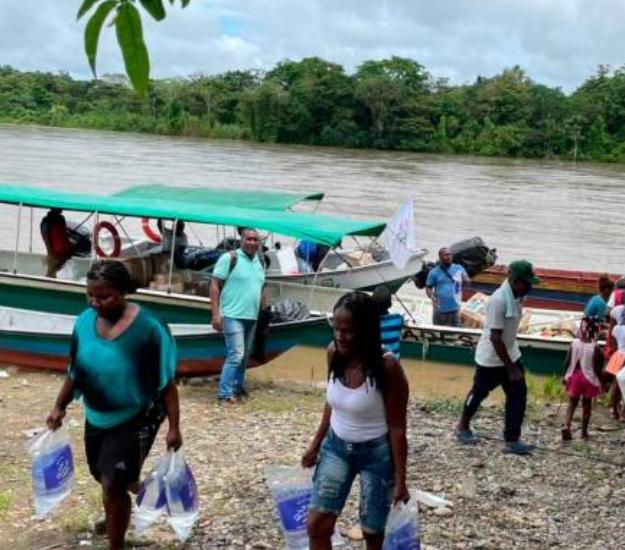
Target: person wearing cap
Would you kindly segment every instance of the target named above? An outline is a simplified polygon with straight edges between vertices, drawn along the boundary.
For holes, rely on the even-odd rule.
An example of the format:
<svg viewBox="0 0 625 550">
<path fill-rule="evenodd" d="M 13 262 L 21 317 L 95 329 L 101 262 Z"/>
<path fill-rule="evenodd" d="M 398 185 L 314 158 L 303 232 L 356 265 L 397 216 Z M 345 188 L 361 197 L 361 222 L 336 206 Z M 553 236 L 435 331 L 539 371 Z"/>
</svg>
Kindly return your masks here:
<svg viewBox="0 0 625 550">
<path fill-rule="evenodd" d="M 433 303 L 433 315 L 432 324 L 437 325 L 457 327 L 461 324 L 459 315 L 462 296 L 462 283 L 469 285 L 470 280 L 466 271 L 462 265 L 453 263 L 453 256 L 450 248 L 444 247 L 439 250 L 439 263 L 428 274 L 426 282 L 426 293 Z"/>
<path fill-rule="evenodd" d="M 463 411 L 456 428 L 456 437 L 462 443 L 473 444 L 477 441 L 470 428 L 470 422 L 482 402 L 495 387 L 501 386 L 506 396 L 505 406 L 504 453 L 529 454 L 535 447 L 519 441 L 526 407 L 527 390 L 517 337 L 517 333 L 522 313 L 521 299 L 541 280 L 535 276 L 532 264 L 525 260 L 513 261 L 509 266 L 507 279 L 491 296 L 488 304 L 484 329 L 476 348 L 475 357 L 476 367 L 473 384 L 464 403 Z"/>
</svg>

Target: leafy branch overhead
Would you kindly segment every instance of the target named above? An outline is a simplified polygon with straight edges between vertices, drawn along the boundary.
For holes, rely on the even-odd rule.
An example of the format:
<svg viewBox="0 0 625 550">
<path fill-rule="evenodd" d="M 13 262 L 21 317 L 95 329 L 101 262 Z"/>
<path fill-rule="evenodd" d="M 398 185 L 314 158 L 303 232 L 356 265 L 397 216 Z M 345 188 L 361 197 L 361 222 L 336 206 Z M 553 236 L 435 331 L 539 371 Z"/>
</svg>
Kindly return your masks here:
<svg viewBox="0 0 625 550">
<path fill-rule="evenodd" d="M 77 20 L 91 12 L 85 30 L 84 41 L 87 58 L 94 76 L 97 76 L 96 67 L 97 50 L 101 31 L 104 25 L 109 21 L 109 26 L 114 26 L 118 42 L 124 61 L 126 72 L 135 90 L 142 96 L 146 96 L 148 88 L 150 67 L 148 51 L 144 41 L 141 14 L 138 5 L 157 21 L 163 20 L 167 16 L 163 0 L 84 0 L 77 13 Z M 187 7 L 191 0 L 179 0 L 182 8 Z M 170 5 L 174 4 L 176 0 L 168 0 Z"/>
</svg>

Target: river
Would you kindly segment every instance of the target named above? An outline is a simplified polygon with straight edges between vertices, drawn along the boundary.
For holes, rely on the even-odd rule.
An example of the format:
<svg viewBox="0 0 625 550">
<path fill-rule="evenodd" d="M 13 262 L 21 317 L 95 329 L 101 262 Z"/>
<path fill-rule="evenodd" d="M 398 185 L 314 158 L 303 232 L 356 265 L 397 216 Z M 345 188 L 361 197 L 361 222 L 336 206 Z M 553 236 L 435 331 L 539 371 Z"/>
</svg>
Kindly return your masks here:
<svg viewBox="0 0 625 550">
<path fill-rule="evenodd" d="M 525 256 L 539 266 L 619 272 L 623 270 L 620 221 L 625 211 L 625 166 L 618 165 L 480 158 L 296 146 L 270 145 L 107 132 L 30 127 L 0 126 L 0 182 L 47 186 L 52 188 L 109 193 L 133 184 L 156 182 L 184 186 L 219 186 L 300 191 L 325 191 L 326 197 L 317 211 L 356 217 L 388 218 L 405 199 L 415 196 L 415 218 L 419 245 L 433 252 L 442 246 L 477 234 L 498 251 L 502 262 Z M 0 238 L 2 246 L 14 246 L 15 212 L 2 206 L 3 223 Z"/>
</svg>

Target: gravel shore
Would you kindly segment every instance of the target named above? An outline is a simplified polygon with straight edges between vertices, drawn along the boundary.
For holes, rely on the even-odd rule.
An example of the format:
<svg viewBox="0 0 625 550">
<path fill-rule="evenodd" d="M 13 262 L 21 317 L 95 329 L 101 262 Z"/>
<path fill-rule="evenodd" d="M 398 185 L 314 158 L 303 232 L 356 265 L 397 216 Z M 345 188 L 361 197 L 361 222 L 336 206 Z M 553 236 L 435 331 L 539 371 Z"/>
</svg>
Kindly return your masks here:
<svg viewBox="0 0 625 550">
<path fill-rule="evenodd" d="M 621 427 L 598 408 L 591 424 L 592 439 L 587 443 L 576 440 L 564 447 L 560 442 L 558 404 L 531 404 L 525 428 L 525 438 L 541 448 L 528 458 L 501 454 L 501 405 L 496 403 L 484 409 L 476 420 L 475 431 L 485 436 L 477 447 L 458 446 L 452 434 L 459 407 L 459 400 L 412 396 L 409 409 L 409 486 L 443 496 L 454 504 L 450 508 L 422 509 L 422 541 L 425 549 L 615 549 L 625 547 L 624 435 Z M 264 467 L 273 464 L 297 464 L 317 425 L 323 402 L 323 391 L 310 385 L 254 379 L 250 385 L 251 397 L 245 404 L 224 408 L 215 404 L 215 382 L 180 386 L 185 455 L 197 479 L 201 500 L 201 515 L 191 539 L 183 546 L 177 544 L 165 522 L 143 537 L 131 536 L 130 547 L 206 549 L 276 549 L 284 547 L 264 478 Z M 32 517 L 28 460 L 24 451 L 30 430 L 42 425 L 62 380 L 60 376 L 6 369 L 10 376 L 0 380 L 0 404 L 3 443 L 0 453 L 0 541 L 0 547 L 35 550 L 51 550 L 55 548 L 106 548 L 104 539 L 91 536 L 90 525 L 101 513 L 98 487 L 88 475 L 82 448 L 82 412 L 77 404 L 71 407 L 66 421 L 73 437 L 77 469 L 77 489 L 51 518 L 39 522 Z M 356 494 L 355 490 L 339 523 L 341 531 L 349 534 L 344 549 L 359 549 Z M 144 473 L 164 449 L 164 434 L 159 434 Z"/>
</svg>

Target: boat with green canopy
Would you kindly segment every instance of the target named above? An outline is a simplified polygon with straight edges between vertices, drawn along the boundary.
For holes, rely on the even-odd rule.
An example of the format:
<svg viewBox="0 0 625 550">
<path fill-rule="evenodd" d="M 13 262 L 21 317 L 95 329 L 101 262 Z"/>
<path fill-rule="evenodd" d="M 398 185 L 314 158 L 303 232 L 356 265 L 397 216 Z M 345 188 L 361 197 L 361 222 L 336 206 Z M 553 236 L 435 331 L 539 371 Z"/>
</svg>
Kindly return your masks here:
<svg viewBox="0 0 625 550">
<path fill-rule="evenodd" d="M 108 256 L 119 245 L 118 257 L 144 285 L 131 299 L 147 307 L 173 326 L 181 356 L 182 374 L 190 376 L 217 373 L 224 355 L 221 337 L 210 328 L 210 304 L 204 272 L 197 276 L 174 269 L 172 253 L 165 254 L 146 240 L 131 237 L 129 232 L 143 218 L 180 221 L 206 226 L 218 227 L 249 226 L 271 235 L 276 234 L 296 239 L 305 239 L 331 247 L 338 247 L 346 237 L 378 237 L 385 227 L 384 222 L 340 218 L 314 213 L 292 211 L 295 205 L 324 198 L 321 193 L 302 194 L 205 189 L 164 188 L 160 186 L 143 186 L 112 195 L 61 191 L 29 186 L 0 184 L 0 203 L 16 206 L 14 250 L 0 250 L 0 306 L 5 320 L 0 329 L 0 361 L 46 368 L 62 368 L 68 341 L 67 329 L 57 333 L 45 323 L 61 319 L 55 326 L 66 326 L 68 320 L 86 308 L 85 276 L 94 259 Z M 88 227 L 95 244 L 84 256 L 73 256 L 54 278 L 45 276 L 46 255 L 34 229 L 45 209 L 60 209 L 68 216 L 81 216 L 75 227 Z M 327 320 L 323 312 L 307 311 L 307 315 L 293 319 L 285 318 L 271 324 L 267 342 L 267 358 L 274 357 L 294 345 L 327 338 Z M 268 282 L 274 304 L 289 297 L 289 282 Z M 114 227 L 115 234 L 106 239 L 99 232 L 104 227 Z M 306 293 L 314 292 L 314 285 Z"/>
<path fill-rule="evenodd" d="M 113 231 L 107 242 L 118 245 L 117 255 L 142 285 L 136 299 L 149 305 L 166 321 L 181 323 L 205 323 L 209 317 L 208 298 L 209 269 L 196 272 L 176 268 L 173 255 L 163 254 L 159 244 L 144 238 L 131 238 L 127 225 L 150 218 L 189 222 L 219 228 L 242 226 L 252 227 L 265 232 L 324 245 L 335 251 L 347 237 L 378 237 L 385 229 L 385 222 L 352 219 L 290 210 L 294 205 L 323 198 L 321 193 L 298 194 L 286 193 L 161 186 L 138 186 L 110 195 L 52 190 L 33 186 L 0 184 L 0 202 L 17 206 L 14 250 L 0 250 L 0 300 L 3 305 L 59 313 L 76 314 L 84 308 L 84 278 L 93 259 L 111 254 L 101 228 Z M 91 228 L 95 246 L 87 257 L 73 257 L 55 279 L 45 277 L 45 253 L 41 244 L 37 250 L 34 241 L 35 210 L 53 208 L 86 215 L 79 225 Z M 274 249 L 267 251 L 273 265 L 268 270 L 268 280 L 278 282 L 320 284 L 324 286 L 348 288 L 368 288 L 383 283 L 396 288 L 420 267 L 422 252 L 415 253 L 415 259 L 399 273 L 388 259 L 365 266 L 344 265 L 314 273 L 286 273 L 280 269 L 285 251 Z M 328 253 L 326 260 L 345 259 L 342 252 Z M 27 252 L 21 249 L 27 233 L 29 242 Z M 368 283 L 349 285 L 349 277 Z M 29 230 L 24 232 L 25 221 Z"/>
<path fill-rule="evenodd" d="M 135 198 L 146 200 L 173 200 L 179 202 L 229 206 L 235 205 L 238 207 L 277 211 L 289 210 L 299 204 L 310 202 L 319 202 L 324 198 L 325 194 L 321 192 L 303 193 L 269 191 L 265 190 L 232 188 L 192 187 L 171 186 L 158 183 L 133 186 L 113 194 L 114 197 Z"/>
<path fill-rule="evenodd" d="M 339 227 L 340 234 L 352 237 L 356 246 L 355 250 L 343 249 L 339 241 L 311 234 L 297 237 L 300 241 L 297 247 L 282 244 L 279 249 L 268 249 L 265 253 L 267 276 L 270 280 L 301 284 L 313 284 L 326 287 L 371 290 L 383 283 L 394 292 L 421 267 L 424 251 L 415 251 L 405 264 L 399 268 L 392 261 L 388 252 L 377 240 L 380 228 L 372 227 L 365 231 Z M 178 187 L 156 184 L 135 186 L 114 194 L 114 196 L 133 199 L 181 201 L 213 207 L 220 205 L 269 210 L 292 210 L 294 206 L 317 200 L 315 210 L 323 197 L 322 193 L 305 194 L 294 197 L 289 194 L 265 191 L 251 190 L 242 194 L 241 190 Z M 314 219 L 308 216 L 301 220 L 312 228 L 332 226 L 330 218 L 315 214 Z M 143 249 L 152 249 L 160 245 L 160 236 L 144 226 L 148 238 L 140 244 Z M 196 266 L 195 261 L 175 262 L 182 269 L 186 269 L 187 265 Z M 371 242 L 364 246 L 355 237 L 371 237 Z M 204 277 L 210 277 L 210 265 L 204 271 Z"/>
<path fill-rule="evenodd" d="M 104 215 L 155 218 L 224 226 L 237 226 L 251 227 L 297 238 L 305 239 L 331 246 L 339 246 L 345 236 L 379 236 L 385 228 L 385 223 L 377 221 L 364 221 L 313 214 L 288 211 L 275 208 L 227 205 L 221 202 L 202 202 L 174 199 L 180 188 L 171 188 L 173 195 L 166 194 L 148 198 L 142 196 L 102 195 L 59 191 L 18 185 L 0 185 L 0 203 L 12 204 L 21 207 L 54 208 L 71 211 L 92 213 L 98 216 Z"/>
</svg>

